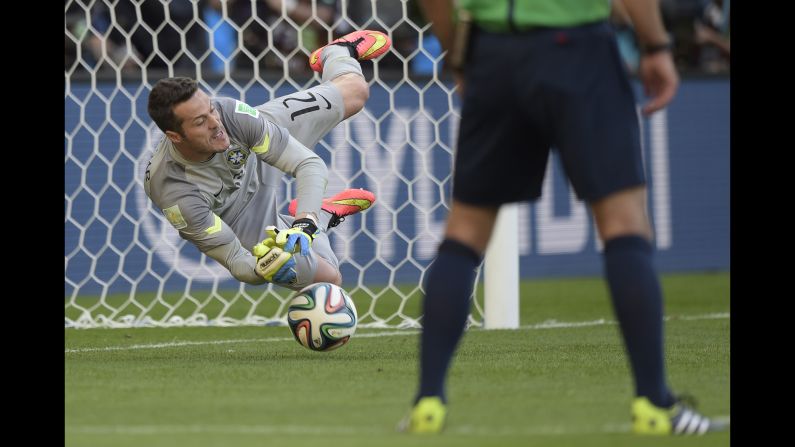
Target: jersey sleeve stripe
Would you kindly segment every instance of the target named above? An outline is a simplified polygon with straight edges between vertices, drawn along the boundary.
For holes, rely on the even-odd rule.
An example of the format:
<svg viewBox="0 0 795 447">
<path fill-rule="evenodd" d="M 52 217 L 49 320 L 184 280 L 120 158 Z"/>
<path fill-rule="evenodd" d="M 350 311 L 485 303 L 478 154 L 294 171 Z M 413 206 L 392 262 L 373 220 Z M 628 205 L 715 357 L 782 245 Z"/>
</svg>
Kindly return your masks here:
<svg viewBox="0 0 795 447">
<path fill-rule="evenodd" d="M 266 133 L 262 143 L 261 144 L 257 146 L 252 148 L 252 151 L 257 154 L 262 154 L 266 153 L 269 149 L 270 143 L 270 138 L 268 133 Z"/>
<path fill-rule="evenodd" d="M 214 219 L 214 224 L 206 229 L 205 232 L 209 235 L 219 232 L 222 228 L 222 222 L 219 216 L 213 213 Z"/>
</svg>

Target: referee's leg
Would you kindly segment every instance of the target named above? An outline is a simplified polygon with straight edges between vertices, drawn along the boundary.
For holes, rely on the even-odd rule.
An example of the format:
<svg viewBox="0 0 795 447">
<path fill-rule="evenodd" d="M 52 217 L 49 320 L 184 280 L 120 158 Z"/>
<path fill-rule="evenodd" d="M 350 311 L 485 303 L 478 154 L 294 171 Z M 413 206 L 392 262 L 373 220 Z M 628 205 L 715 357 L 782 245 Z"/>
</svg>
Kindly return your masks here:
<svg viewBox="0 0 795 447">
<path fill-rule="evenodd" d="M 607 241 L 617 237 L 629 235 L 638 235 L 650 240 L 652 239 L 651 227 L 646 210 L 647 193 L 645 185 L 625 189 L 611 194 L 592 203 L 591 206 L 601 241 Z"/>
<path fill-rule="evenodd" d="M 469 313 L 475 273 L 489 240 L 496 218 L 498 208 L 469 205 L 453 199 L 444 240 L 439 247 L 436 259 L 429 268 L 425 281 L 425 296 L 423 302 L 423 330 L 420 349 L 420 383 L 415 403 L 424 398 L 437 398 L 446 403 L 445 381 L 453 355 L 463 333 Z"/>
<path fill-rule="evenodd" d="M 646 209 L 646 186 L 636 186 L 615 192 L 593 202 L 591 206 L 599 233 L 604 243 L 605 276 L 609 287 L 615 313 L 620 325 L 634 379 L 636 397 L 645 397 L 658 407 L 667 408 L 674 404 L 674 398 L 666 381 L 663 341 L 663 296 L 656 268 L 653 262 L 652 230 Z"/>
</svg>

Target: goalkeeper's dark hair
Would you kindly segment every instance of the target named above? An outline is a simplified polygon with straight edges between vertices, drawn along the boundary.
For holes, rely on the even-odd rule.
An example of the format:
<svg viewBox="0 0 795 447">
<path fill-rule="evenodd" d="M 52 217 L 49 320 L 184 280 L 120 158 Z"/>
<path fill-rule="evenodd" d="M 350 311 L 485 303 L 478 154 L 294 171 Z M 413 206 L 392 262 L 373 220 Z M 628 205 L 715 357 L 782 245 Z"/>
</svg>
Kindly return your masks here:
<svg viewBox="0 0 795 447">
<path fill-rule="evenodd" d="M 159 128 L 164 132 L 169 131 L 173 131 L 182 135 L 182 121 L 178 120 L 173 111 L 174 107 L 183 102 L 189 100 L 198 89 L 198 84 L 194 79 L 183 77 L 174 77 L 159 80 L 153 87 L 149 95 L 147 109 L 150 116 Z"/>
</svg>

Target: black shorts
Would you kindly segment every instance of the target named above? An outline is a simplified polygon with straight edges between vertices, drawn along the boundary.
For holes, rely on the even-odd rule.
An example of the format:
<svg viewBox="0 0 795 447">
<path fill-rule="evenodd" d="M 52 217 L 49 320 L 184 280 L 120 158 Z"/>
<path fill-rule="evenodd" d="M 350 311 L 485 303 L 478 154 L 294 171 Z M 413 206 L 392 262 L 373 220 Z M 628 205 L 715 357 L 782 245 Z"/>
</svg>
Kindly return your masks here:
<svg viewBox="0 0 795 447">
<path fill-rule="evenodd" d="M 494 205 L 539 198 L 550 149 L 558 150 L 566 174 L 579 199 L 592 202 L 623 189 L 645 184 L 638 117 L 633 92 L 611 28 L 605 21 L 571 28 L 542 28 L 518 34 L 499 34 L 476 30 L 472 35 L 465 72 L 465 88 L 461 123 L 454 165 L 453 197 L 462 202 L 475 205 Z"/>
</svg>

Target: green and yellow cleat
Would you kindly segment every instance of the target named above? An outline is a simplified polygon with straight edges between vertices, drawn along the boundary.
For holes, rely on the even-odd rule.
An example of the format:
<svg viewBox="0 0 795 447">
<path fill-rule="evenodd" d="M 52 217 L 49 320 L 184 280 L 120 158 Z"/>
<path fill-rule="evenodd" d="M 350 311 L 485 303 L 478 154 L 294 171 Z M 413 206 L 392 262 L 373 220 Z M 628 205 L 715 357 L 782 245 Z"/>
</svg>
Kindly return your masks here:
<svg viewBox="0 0 795 447">
<path fill-rule="evenodd" d="M 445 405 L 439 397 L 422 397 L 411 410 L 409 414 L 398 424 L 397 431 L 415 434 L 438 434 L 443 430 L 446 418 L 447 409 Z"/>
<path fill-rule="evenodd" d="M 633 433 L 641 435 L 702 435 L 708 432 L 723 431 L 729 428 L 728 422 L 718 421 L 707 418 L 694 410 L 692 405 L 685 404 L 681 400 L 669 408 L 657 407 L 644 397 L 638 397 L 633 400 L 631 407 Z"/>
</svg>

